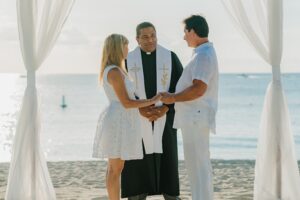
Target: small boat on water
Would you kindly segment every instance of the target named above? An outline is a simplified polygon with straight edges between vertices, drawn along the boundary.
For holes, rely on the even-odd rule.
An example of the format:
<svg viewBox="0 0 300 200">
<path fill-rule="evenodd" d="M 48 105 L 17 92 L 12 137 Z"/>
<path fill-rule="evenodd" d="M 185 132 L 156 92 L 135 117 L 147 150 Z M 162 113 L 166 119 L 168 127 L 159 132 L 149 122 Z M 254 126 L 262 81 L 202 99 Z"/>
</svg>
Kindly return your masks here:
<svg viewBox="0 0 300 200">
<path fill-rule="evenodd" d="M 65 96 L 63 94 L 62 98 L 62 102 L 60 106 L 63 108 L 66 108 L 67 106 L 65 99 Z"/>
</svg>

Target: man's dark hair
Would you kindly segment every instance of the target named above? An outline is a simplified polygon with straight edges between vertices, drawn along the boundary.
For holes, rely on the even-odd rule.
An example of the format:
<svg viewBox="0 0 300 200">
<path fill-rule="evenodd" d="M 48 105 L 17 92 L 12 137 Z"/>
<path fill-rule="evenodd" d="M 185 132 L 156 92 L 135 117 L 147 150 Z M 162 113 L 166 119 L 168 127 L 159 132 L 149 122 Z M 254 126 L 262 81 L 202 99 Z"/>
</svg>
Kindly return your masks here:
<svg viewBox="0 0 300 200">
<path fill-rule="evenodd" d="M 207 37 L 208 37 L 209 32 L 209 28 L 207 22 L 205 18 L 199 15 L 192 15 L 184 20 L 183 22 L 185 25 L 185 29 L 189 31 L 191 31 L 193 29 L 196 34 L 200 37 L 206 38 Z"/>
<path fill-rule="evenodd" d="M 140 34 L 140 30 L 145 28 L 152 27 L 156 32 L 156 30 L 153 24 L 149 22 L 143 22 L 139 24 L 138 24 L 136 28 L 136 35 L 138 38 Z"/>
</svg>

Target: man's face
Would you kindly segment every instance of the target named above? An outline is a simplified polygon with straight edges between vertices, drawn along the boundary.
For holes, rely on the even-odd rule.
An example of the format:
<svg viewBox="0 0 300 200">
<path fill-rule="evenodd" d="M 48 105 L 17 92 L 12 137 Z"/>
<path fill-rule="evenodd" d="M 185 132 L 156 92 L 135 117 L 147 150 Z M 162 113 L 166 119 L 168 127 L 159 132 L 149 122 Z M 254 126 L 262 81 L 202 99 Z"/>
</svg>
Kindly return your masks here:
<svg viewBox="0 0 300 200">
<path fill-rule="evenodd" d="M 143 51 L 148 52 L 152 52 L 156 49 L 157 43 L 156 31 L 155 30 L 153 27 L 148 27 L 140 30 L 140 32 L 139 36 L 136 37 L 138 43 Z"/>
<path fill-rule="evenodd" d="M 187 29 L 184 29 L 184 40 L 188 43 L 186 44 L 190 47 L 194 47 L 194 34 L 195 34 L 193 29 L 192 28 L 189 32 Z"/>
</svg>

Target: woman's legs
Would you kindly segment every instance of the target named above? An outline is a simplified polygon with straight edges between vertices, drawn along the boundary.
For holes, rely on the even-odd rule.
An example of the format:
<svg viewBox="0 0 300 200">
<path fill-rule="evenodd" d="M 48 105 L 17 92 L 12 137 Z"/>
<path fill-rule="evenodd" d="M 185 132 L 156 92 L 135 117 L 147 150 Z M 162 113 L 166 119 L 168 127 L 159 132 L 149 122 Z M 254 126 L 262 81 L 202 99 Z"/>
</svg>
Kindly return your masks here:
<svg viewBox="0 0 300 200">
<path fill-rule="evenodd" d="M 108 193 L 109 199 L 110 200 L 120 200 L 120 176 L 124 166 L 124 163 L 125 161 L 118 158 L 119 159 L 109 159 L 108 163 L 106 179 L 106 185 Z"/>
</svg>

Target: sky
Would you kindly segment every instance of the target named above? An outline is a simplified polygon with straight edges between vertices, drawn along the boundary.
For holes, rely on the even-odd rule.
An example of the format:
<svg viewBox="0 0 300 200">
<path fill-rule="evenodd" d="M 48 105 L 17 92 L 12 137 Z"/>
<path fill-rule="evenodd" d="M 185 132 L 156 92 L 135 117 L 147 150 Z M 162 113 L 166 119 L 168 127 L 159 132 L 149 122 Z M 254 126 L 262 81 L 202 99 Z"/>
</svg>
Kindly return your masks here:
<svg viewBox="0 0 300 200">
<path fill-rule="evenodd" d="M 101 0 L 76 0 L 74 7 L 63 29 L 55 46 L 52 50 L 49 56 L 38 71 L 38 73 L 49 73 L 53 74 L 62 73 L 98 73 L 100 64 L 101 50 L 105 37 L 112 33 L 121 33 L 128 37 L 130 42 L 129 47 L 131 49 L 135 48 L 137 44 L 135 38 L 135 28 L 138 23 L 145 21 L 150 21 L 156 26 L 158 39 L 159 43 L 175 52 L 185 66 L 192 55 L 192 49 L 188 47 L 183 39 L 183 27 L 182 22 L 184 18 L 188 17 L 192 14 L 200 14 L 206 17 L 210 28 L 210 33 L 209 40 L 213 42 L 216 49 L 221 73 L 267 73 L 271 72 L 271 67 L 265 62 L 260 57 L 248 42 L 235 27 L 225 10 L 220 0 L 111 0 L 107 1 Z M 25 70 L 19 46 L 16 13 L 16 0 L 0 0 L 0 73 L 25 73 Z M 284 40 L 282 64 L 282 72 L 300 72 L 300 28 L 300 0 L 284 0 Z"/>
</svg>

